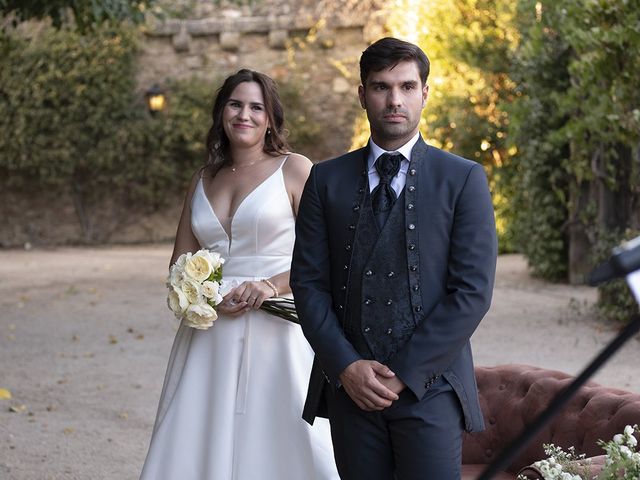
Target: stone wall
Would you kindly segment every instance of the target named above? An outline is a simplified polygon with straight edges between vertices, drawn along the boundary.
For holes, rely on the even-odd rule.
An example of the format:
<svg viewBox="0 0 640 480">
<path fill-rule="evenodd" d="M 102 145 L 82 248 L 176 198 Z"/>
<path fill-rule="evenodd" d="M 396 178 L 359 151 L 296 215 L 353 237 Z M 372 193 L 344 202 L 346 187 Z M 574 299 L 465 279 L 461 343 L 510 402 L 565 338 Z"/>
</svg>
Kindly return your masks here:
<svg viewBox="0 0 640 480">
<path fill-rule="evenodd" d="M 328 17 L 306 7 L 290 2 L 271 2 L 272 11 L 266 14 L 264 2 L 260 2 L 256 12 L 249 9 L 233 8 L 219 9 L 214 16 L 191 19 L 171 19 L 151 25 L 147 32 L 140 59 L 139 87 L 144 90 L 155 84 L 164 84 L 169 79 L 182 79 L 194 76 L 218 80 L 242 68 L 250 68 L 270 75 L 280 84 L 293 82 L 307 103 L 310 117 L 307 121 L 313 121 L 321 127 L 322 134 L 316 143 L 303 152 L 315 161 L 337 155 L 350 147 L 356 117 L 361 111 L 357 99 L 357 87 L 359 83 L 358 61 L 361 53 L 368 45 L 383 34 L 383 16 L 380 11 L 367 8 L 365 13 L 355 11 L 332 11 Z M 289 129 L 296 129 L 295 124 L 289 122 Z M 167 92 L 169 102 L 171 93 Z"/>
</svg>

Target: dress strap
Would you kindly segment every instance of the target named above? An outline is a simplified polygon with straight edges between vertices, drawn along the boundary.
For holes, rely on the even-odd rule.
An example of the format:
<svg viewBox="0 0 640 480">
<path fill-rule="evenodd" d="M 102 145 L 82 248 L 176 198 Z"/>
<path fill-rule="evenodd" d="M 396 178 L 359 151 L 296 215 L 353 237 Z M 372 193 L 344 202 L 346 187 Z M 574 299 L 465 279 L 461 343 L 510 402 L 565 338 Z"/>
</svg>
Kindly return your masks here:
<svg viewBox="0 0 640 480">
<path fill-rule="evenodd" d="M 283 168 L 283 167 L 290 155 L 288 154 L 287 154 L 282 161 L 278 169 L 279 169 L 279 170 Z"/>
</svg>

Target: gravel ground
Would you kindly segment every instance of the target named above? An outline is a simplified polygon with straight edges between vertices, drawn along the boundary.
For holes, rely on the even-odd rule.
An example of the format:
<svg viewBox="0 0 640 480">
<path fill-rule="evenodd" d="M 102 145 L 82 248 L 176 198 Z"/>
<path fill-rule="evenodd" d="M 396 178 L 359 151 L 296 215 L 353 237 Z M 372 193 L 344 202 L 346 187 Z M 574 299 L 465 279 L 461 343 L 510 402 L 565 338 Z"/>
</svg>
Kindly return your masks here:
<svg viewBox="0 0 640 480">
<path fill-rule="evenodd" d="M 146 453 L 164 373 L 176 325 L 165 305 L 164 279 L 171 247 L 164 245 L 93 248 L 68 248 L 0 251 L 0 388 L 10 392 L 11 399 L 0 399 L 0 480 L 137 479 Z M 598 319 L 589 308 L 596 299 L 596 289 L 544 283 L 529 276 L 522 256 L 500 256 L 493 307 L 472 339 L 477 365 L 525 363 L 577 374 L 615 335 L 616 328 Z M 640 377 L 636 373 L 640 358 L 640 338 L 633 338 L 594 378 L 600 383 L 640 393 Z"/>
</svg>

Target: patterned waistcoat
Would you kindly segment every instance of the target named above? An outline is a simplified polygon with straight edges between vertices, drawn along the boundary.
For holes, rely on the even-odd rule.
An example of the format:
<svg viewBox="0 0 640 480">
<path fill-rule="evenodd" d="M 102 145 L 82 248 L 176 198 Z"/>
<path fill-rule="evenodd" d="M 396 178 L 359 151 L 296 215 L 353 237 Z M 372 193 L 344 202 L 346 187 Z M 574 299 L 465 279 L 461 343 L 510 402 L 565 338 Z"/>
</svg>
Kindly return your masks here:
<svg viewBox="0 0 640 480">
<path fill-rule="evenodd" d="M 345 317 L 343 326 L 347 338 L 362 357 L 384 363 L 402 348 L 413 332 L 416 325 L 412 308 L 407 264 L 405 226 L 405 195 L 403 191 L 395 203 L 382 230 L 378 227 L 371 205 L 370 195 L 366 195 L 355 235 L 351 265 L 351 287 L 347 296 Z"/>
</svg>

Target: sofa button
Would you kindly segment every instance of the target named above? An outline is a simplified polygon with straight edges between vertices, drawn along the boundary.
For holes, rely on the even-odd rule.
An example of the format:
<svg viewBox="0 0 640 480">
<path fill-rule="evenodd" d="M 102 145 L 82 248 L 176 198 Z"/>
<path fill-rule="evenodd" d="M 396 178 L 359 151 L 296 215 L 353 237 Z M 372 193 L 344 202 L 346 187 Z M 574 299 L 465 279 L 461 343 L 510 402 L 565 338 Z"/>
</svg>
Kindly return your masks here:
<svg viewBox="0 0 640 480">
<path fill-rule="evenodd" d="M 495 417 L 490 417 L 488 420 L 489 424 L 493 425 L 497 422 L 496 421 Z"/>
<path fill-rule="evenodd" d="M 505 390 L 506 386 L 504 384 L 500 384 L 502 385 L 499 385 L 498 389 L 501 390 Z"/>
<path fill-rule="evenodd" d="M 491 449 L 486 449 L 485 452 L 485 456 L 488 457 L 492 457 L 493 455 L 493 450 Z"/>
</svg>

